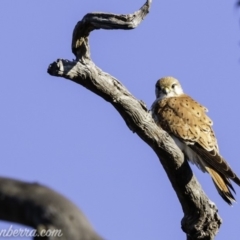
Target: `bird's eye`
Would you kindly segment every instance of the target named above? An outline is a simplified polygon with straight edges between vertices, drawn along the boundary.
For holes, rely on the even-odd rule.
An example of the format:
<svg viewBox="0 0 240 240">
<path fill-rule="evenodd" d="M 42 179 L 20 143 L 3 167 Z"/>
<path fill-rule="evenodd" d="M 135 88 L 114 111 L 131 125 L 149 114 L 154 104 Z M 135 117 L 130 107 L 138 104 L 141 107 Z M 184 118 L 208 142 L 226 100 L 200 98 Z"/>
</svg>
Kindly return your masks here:
<svg viewBox="0 0 240 240">
<path fill-rule="evenodd" d="M 177 84 L 173 84 L 172 87 L 173 90 Z"/>
</svg>

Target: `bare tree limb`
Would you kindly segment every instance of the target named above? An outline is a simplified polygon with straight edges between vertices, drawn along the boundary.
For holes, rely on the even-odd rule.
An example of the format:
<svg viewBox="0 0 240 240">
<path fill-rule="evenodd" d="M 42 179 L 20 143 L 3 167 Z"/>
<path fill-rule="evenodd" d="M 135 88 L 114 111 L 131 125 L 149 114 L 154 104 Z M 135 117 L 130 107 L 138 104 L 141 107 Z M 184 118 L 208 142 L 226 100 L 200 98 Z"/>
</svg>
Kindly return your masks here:
<svg viewBox="0 0 240 240">
<path fill-rule="evenodd" d="M 53 235 L 47 238 L 36 237 L 33 239 L 39 239 L 78 240 L 104 240 L 96 234 L 83 214 L 78 208 L 67 199 L 61 195 L 45 186 L 40 185 L 37 183 L 28 183 L 16 180 L 0 177 L 0 219 L 2 220 L 14 222 L 29 226 L 38 230 L 38 234 L 44 233 L 43 230 L 52 231 Z M 61 230 L 61 232 L 56 232 L 56 230 Z"/>
<path fill-rule="evenodd" d="M 216 207 L 208 198 L 202 189 L 192 172 L 187 161 L 184 160 L 183 154 L 169 135 L 158 126 L 155 123 L 145 104 L 134 97 L 119 81 L 109 74 L 104 72 L 94 64 L 90 58 L 90 53 L 88 41 L 89 32 L 95 29 L 130 29 L 136 27 L 143 19 L 148 12 L 151 4 L 151 0 L 148 0 L 141 9 L 133 14 L 125 15 L 119 15 L 99 13 L 92 13 L 85 16 L 82 21 L 78 22 L 74 30 L 72 44 L 72 50 L 76 57 L 76 61 L 58 60 L 50 65 L 48 69 L 48 73 L 53 76 L 63 77 L 83 86 L 112 104 L 114 108 L 118 111 L 130 129 L 134 132 L 155 151 L 168 176 L 181 204 L 184 214 L 181 224 L 183 230 L 187 235 L 187 240 L 193 240 L 200 239 L 209 240 L 214 239 L 221 224 L 221 220 Z"/>
<path fill-rule="evenodd" d="M 72 51 L 77 58 L 81 58 L 83 56 L 90 59 L 90 51 L 88 43 L 88 37 L 91 31 L 99 29 L 118 29 L 129 30 L 137 27 L 148 13 L 152 0 L 147 0 L 147 2 L 137 11 L 132 14 L 124 15 L 123 14 L 119 15 L 107 13 L 90 13 L 86 14 L 82 20 L 77 23 L 75 27 L 73 32 L 72 43 Z"/>
</svg>

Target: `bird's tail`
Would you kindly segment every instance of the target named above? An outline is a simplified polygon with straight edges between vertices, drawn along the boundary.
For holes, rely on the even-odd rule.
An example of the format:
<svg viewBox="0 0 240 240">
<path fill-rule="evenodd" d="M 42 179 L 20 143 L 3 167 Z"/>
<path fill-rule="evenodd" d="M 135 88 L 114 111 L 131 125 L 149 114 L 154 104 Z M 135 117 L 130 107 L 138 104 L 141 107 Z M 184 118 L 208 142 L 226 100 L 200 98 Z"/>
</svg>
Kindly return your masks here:
<svg viewBox="0 0 240 240">
<path fill-rule="evenodd" d="M 211 175 L 213 181 L 215 186 L 219 193 L 222 198 L 230 205 L 232 205 L 233 202 L 235 202 L 235 199 L 231 191 L 232 190 L 235 194 L 235 191 L 232 185 L 227 177 L 226 177 L 221 173 L 217 172 L 213 169 L 209 167 L 206 167 L 207 172 Z"/>
</svg>

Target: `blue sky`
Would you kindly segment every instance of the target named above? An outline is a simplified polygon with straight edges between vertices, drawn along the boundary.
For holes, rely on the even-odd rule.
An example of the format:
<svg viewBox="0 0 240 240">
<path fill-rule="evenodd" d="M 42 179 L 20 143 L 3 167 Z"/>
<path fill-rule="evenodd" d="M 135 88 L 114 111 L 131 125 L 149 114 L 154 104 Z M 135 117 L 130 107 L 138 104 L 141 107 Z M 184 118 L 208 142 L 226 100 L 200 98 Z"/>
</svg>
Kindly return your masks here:
<svg viewBox="0 0 240 240">
<path fill-rule="evenodd" d="M 74 59 L 70 49 L 72 32 L 75 25 L 86 13 L 95 11 L 119 13 L 131 13 L 143 5 L 143 0 L 130 1 L 126 0 L 50 1 L 26 1 L 0 1 L 0 27 L 1 31 L 0 58 L 1 67 L 0 76 L 0 106 L 1 112 L 0 157 L 3 163 L 0 169 L 0 175 L 31 182 L 36 181 L 46 185 L 61 193 L 81 208 L 97 232 L 108 240 L 186 239 L 180 228 L 180 222 L 183 216 L 180 205 L 164 171 L 155 154 L 137 135 L 129 131 L 121 117 L 110 104 L 82 87 L 65 79 L 52 77 L 47 74 L 47 66 L 58 58 Z M 239 14 L 234 7 L 235 1 L 189 1 L 180 1 L 176 0 L 160 1 L 154 0 L 149 14 L 137 29 L 129 31 L 95 31 L 90 35 L 91 55 L 93 60 L 100 68 L 116 77 L 138 98 L 144 101 L 149 108 L 154 100 L 154 84 L 160 77 L 171 75 L 179 79 L 186 92 L 209 109 L 209 116 L 214 120 L 214 128 L 222 154 L 240 177 L 240 166 L 238 137 L 240 133 L 239 95 L 240 83 Z M 240 213 L 239 203 L 230 208 L 218 194 L 209 176 L 191 165 L 203 188 L 213 202 L 217 204 L 223 224 L 216 239 L 223 240 L 227 238 L 239 239 Z M 240 188 L 234 184 L 237 194 L 236 198 L 240 203 Z M 0 223 L 3 228 L 7 227 L 10 223 Z"/>
</svg>

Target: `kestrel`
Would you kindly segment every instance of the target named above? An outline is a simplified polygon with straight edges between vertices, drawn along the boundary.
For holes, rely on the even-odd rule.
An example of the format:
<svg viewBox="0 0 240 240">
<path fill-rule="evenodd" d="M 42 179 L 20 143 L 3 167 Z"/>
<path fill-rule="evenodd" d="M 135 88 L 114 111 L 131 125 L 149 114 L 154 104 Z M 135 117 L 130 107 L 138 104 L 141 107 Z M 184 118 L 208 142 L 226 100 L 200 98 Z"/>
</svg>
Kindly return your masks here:
<svg viewBox="0 0 240 240">
<path fill-rule="evenodd" d="M 222 157 L 219 152 L 217 141 L 212 128 L 213 122 L 205 113 L 209 110 L 184 93 L 182 88 L 178 80 L 172 77 L 164 77 L 157 81 L 155 88 L 156 99 L 151 108 L 153 116 L 157 124 L 171 135 L 177 145 L 182 151 L 187 160 L 195 164 L 204 172 L 208 172 L 212 178 L 213 182 L 221 197 L 230 205 L 235 201 L 232 191 L 236 193 L 230 181 L 231 180 L 240 186 L 240 180 L 232 170 L 227 162 Z"/>
</svg>

